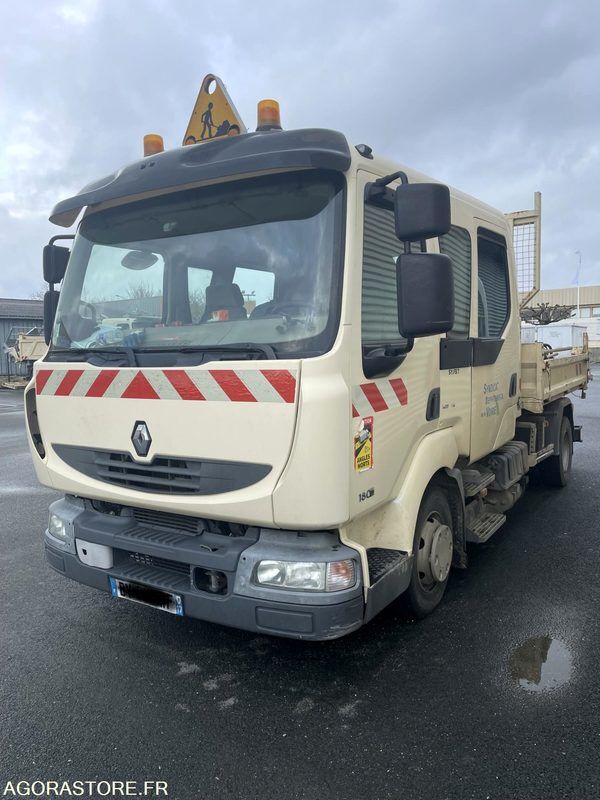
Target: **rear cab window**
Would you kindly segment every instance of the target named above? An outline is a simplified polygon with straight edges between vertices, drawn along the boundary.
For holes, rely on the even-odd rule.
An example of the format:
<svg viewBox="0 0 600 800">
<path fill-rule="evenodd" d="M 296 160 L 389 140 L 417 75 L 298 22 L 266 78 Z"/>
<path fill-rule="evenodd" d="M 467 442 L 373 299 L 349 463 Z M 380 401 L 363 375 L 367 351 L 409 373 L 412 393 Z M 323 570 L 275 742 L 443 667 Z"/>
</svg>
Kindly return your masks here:
<svg viewBox="0 0 600 800">
<path fill-rule="evenodd" d="M 510 289 L 506 241 L 504 237 L 492 231 L 479 227 L 477 239 L 478 275 L 478 336 L 485 338 L 501 338 L 509 318 L 510 312 Z"/>
</svg>

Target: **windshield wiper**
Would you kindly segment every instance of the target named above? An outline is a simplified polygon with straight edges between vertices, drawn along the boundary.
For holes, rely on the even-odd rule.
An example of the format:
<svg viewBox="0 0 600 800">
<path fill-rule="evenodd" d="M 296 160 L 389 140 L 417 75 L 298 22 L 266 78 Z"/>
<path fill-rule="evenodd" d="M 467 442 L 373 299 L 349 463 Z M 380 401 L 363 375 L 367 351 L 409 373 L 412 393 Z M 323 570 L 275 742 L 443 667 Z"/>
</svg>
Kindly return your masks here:
<svg viewBox="0 0 600 800">
<path fill-rule="evenodd" d="M 90 361 L 90 357 L 97 357 L 102 360 L 109 361 L 116 356 L 126 357 L 129 366 L 138 366 L 138 364 L 134 349 L 129 347 L 111 348 L 50 348 L 48 355 L 51 358 L 54 354 L 69 356 L 68 360 L 83 360 Z M 78 355 L 81 358 L 73 358 Z"/>
<path fill-rule="evenodd" d="M 190 353 L 199 352 L 203 353 L 207 352 L 211 352 L 259 354 L 270 360 L 277 359 L 277 354 L 274 348 L 270 344 L 246 343 L 231 344 L 202 345 L 186 345 L 178 347 L 160 348 L 144 348 L 142 352 L 173 352 Z"/>
<path fill-rule="evenodd" d="M 145 354 L 153 354 L 168 353 L 173 354 L 182 353 L 231 354 L 240 358 L 258 356 L 275 361 L 278 357 L 274 348 L 270 344 L 244 343 L 237 344 L 196 345 L 173 347 L 146 347 L 136 350 L 130 347 L 92 348 L 53 348 L 49 351 L 47 359 L 53 361 L 53 356 L 62 357 L 69 361 L 84 360 L 96 366 L 100 366 L 119 357 L 127 360 L 127 366 L 140 366 L 140 358 L 142 362 L 142 366 L 146 366 Z"/>
<path fill-rule="evenodd" d="M 191 352 L 195 350 L 209 352 L 213 351 L 220 352 L 242 352 L 250 354 L 263 354 L 268 360 L 277 359 L 276 353 L 273 347 L 268 344 L 250 343 L 246 343 L 232 344 L 210 345 L 206 345 L 199 347 L 182 347 L 183 352 Z"/>
</svg>

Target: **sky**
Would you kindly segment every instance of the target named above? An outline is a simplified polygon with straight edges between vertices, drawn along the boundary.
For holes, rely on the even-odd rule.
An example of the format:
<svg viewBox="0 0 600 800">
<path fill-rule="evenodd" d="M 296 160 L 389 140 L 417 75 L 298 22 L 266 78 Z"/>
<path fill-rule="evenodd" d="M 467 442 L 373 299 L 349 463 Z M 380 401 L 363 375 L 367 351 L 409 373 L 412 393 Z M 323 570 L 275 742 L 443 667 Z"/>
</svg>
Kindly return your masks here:
<svg viewBox="0 0 600 800">
<path fill-rule="evenodd" d="M 367 142 L 375 152 L 455 186 L 506 212 L 533 207 L 533 191 L 542 191 L 542 287 L 574 286 L 581 251 L 580 284 L 600 284 L 600 4 L 595 0 L 370 0 L 304 0 L 300 3 L 270 0 L 34 0 L 3 4 L 0 49 L 0 297 L 28 297 L 43 288 L 40 251 L 51 235 L 68 232 L 47 222 L 53 205 L 88 183 L 141 156 L 144 133 L 162 133 L 167 147 L 180 145 L 203 76 L 210 71 L 220 76 L 249 129 L 255 126 L 257 101 L 268 96 L 280 100 L 284 128 L 321 127 L 341 130 L 351 143 Z"/>
</svg>

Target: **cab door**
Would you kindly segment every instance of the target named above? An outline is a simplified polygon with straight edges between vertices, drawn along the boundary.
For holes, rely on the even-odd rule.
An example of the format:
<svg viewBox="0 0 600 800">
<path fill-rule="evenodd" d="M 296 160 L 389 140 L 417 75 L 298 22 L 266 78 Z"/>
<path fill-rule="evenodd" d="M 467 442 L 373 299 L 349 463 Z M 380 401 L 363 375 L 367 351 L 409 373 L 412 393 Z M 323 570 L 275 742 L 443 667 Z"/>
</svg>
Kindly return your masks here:
<svg viewBox="0 0 600 800">
<path fill-rule="evenodd" d="M 356 243 L 357 268 L 354 274 L 357 325 L 353 326 L 353 344 L 350 368 L 351 420 L 351 438 L 350 517 L 354 518 L 390 500 L 399 477 L 409 467 L 411 454 L 422 437 L 439 427 L 439 413 L 435 404 L 431 414 L 430 407 L 434 391 L 439 394 L 439 338 L 435 336 L 416 339 L 411 350 L 407 350 L 406 343 L 399 334 L 396 277 L 396 260 L 404 247 L 395 235 L 393 205 L 385 201 L 371 202 L 365 195 L 365 185 L 379 177 L 361 170 L 358 174 L 357 195 L 357 228 L 363 235 Z M 421 244 L 411 246 L 420 250 Z"/>
<path fill-rule="evenodd" d="M 459 455 L 466 457 L 470 456 L 471 425 L 472 338 L 476 331 L 476 314 L 474 310 L 476 301 L 473 276 L 474 247 L 473 240 L 473 217 L 463 203 L 452 202 L 452 225 L 448 233 L 439 237 L 439 249 L 442 254 L 449 256 L 452 262 L 454 285 L 454 327 L 440 341 L 440 421 L 443 427 L 452 427 L 455 434 Z"/>
<path fill-rule="evenodd" d="M 519 315 L 513 265 L 513 256 L 508 247 L 505 229 L 486 219 L 476 219 L 476 272 L 474 277 L 477 296 L 477 330 L 472 342 L 471 453 L 471 462 L 482 457 L 513 438 L 518 408 L 518 388 L 520 357 L 520 334 Z"/>
</svg>

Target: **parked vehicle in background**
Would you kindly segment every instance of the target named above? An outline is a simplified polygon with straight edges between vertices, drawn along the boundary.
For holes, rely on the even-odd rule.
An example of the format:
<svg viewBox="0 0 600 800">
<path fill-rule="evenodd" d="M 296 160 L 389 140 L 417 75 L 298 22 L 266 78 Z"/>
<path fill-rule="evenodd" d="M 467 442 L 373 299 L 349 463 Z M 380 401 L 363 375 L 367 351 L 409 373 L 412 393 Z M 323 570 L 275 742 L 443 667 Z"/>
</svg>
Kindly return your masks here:
<svg viewBox="0 0 600 800">
<path fill-rule="evenodd" d="M 26 330 L 12 328 L 4 344 L 4 350 L 8 357 L 10 363 L 14 364 L 14 375 L 8 375 L 7 380 L 1 385 L 5 388 L 25 388 L 31 379 L 33 371 L 33 365 L 35 361 L 43 357 L 47 351 L 47 345 L 44 338 L 43 332 L 39 327 Z"/>
</svg>

